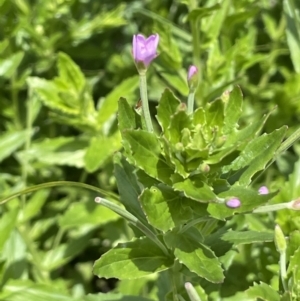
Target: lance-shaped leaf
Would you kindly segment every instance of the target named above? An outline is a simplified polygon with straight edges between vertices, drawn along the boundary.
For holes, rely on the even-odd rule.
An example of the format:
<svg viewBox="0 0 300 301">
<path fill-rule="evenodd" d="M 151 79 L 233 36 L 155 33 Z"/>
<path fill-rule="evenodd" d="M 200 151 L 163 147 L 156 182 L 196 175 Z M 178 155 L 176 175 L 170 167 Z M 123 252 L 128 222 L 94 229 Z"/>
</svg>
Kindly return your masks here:
<svg viewBox="0 0 300 301">
<path fill-rule="evenodd" d="M 257 156 L 253 158 L 252 162 L 244 172 L 239 180 L 240 185 L 249 185 L 251 181 L 252 176 L 259 171 L 264 169 L 269 161 L 275 156 L 276 151 L 280 145 L 280 144 L 286 133 L 287 127 L 285 126 L 281 128 L 268 135 L 268 139 L 265 139 L 265 144 L 260 141 L 260 145 L 257 145 L 261 150 Z M 244 153 L 249 155 L 254 153 L 250 150 Z"/>
<path fill-rule="evenodd" d="M 218 283 L 222 282 L 224 279 L 223 271 L 220 263 L 210 248 L 199 242 L 200 236 L 197 239 L 197 234 L 195 229 L 191 228 L 183 233 L 168 232 L 164 238 L 166 243 L 168 247 L 174 249 L 174 253 L 177 259 L 185 265 L 189 270 L 206 279 L 211 282 Z"/>
<path fill-rule="evenodd" d="M 234 244 L 234 245 L 245 244 L 250 244 L 260 242 L 269 242 L 274 240 L 274 232 L 268 232 L 248 231 L 227 231 L 226 233 L 221 236 L 222 240 L 230 242 Z"/>
<path fill-rule="evenodd" d="M 247 185 L 251 182 L 251 177 L 257 172 L 261 170 L 265 167 L 269 160 L 271 160 L 280 144 L 286 132 L 286 126 L 285 126 L 277 130 L 276 130 L 269 134 L 265 134 L 251 141 L 245 148 L 241 153 L 239 157 L 234 160 L 230 165 L 224 167 L 223 170 L 225 173 L 231 170 L 238 170 L 247 167 L 239 181 L 240 185 Z"/>
<path fill-rule="evenodd" d="M 117 185 L 120 197 L 120 200 L 127 210 L 135 216 L 141 221 L 145 221 L 145 217 L 140 205 L 138 198 L 141 192 L 141 190 L 137 182 L 136 176 L 134 172 L 134 167 L 130 165 L 120 153 L 116 153 L 114 157 L 114 173 L 117 181 Z"/>
<path fill-rule="evenodd" d="M 224 118 L 224 134 L 226 134 L 233 130 L 237 127 L 237 123 L 239 119 L 242 112 L 242 103 L 243 99 L 241 90 L 237 85 L 229 94 L 227 102 L 226 102 Z"/>
<path fill-rule="evenodd" d="M 155 134 L 141 130 L 127 130 L 123 133 L 123 137 L 128 146 L 132 162 L 136 166 L 143 170 L 149 175 L 154 178 L 159 180 L 166 184 L 171 184 L 170 178 L 173 173 L 173 169 L 167 164 L 166 160 L 161 153 L 161 146 L 159 141 Z"/>
<path fill-rule="evenodd" d="M 173 258 L 167 257 L 158 246 L 149 239 L 144 237 L 125 243 L 121 243 L 103 255 L 95 262 L 93 272 L 99 277 L 125 279 L 135 279 L 168 269 L 173 263 Z"/>
<path fill-rule="evenodd" d="M 162 96 L 157 107 L 157 119 L 164 133 L 166 132 L 170 124 L 171 120 L 171 116 L 176 112 L 178 107 L 180 104 L 180 102 L 169 89 L 166 89 L 162 95 Z"/>
<path fill-rule="evenodd" d="M 145 189 L 140 197 L 140 201 L 149 222 L 154 227 L 163 231 L 167 231 L 173 228 L 178 225 L 180 225 L 191 219 L 193 215 L 191 208 L 187 207 L 184 202 L 189 201 L 183 197 L 177 192 L 177 193 L 165 186 L 161 186 L 159 187 L 152 187 L 149 189 Z"/>
</svg>

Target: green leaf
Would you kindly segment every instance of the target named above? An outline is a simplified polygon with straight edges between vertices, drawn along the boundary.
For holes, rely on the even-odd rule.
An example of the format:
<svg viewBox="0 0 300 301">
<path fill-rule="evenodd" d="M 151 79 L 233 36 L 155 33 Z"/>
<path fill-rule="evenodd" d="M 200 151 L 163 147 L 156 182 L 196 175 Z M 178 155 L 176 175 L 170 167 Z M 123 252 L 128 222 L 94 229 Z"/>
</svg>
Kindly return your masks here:
<svg viewBox="0 0 300 301">
<path fill-rule="evenodd" d="M 67 54 L 60 52 L 58 55 L 58 69 L 60 78 L 68 84 L 77 94 L 78 95 L 82 92 L 85 87 L 85 78 L 79 67 L 77 66 Z"/>
<path fill-rule="evenodd" d="M 89 201 L 85 202 L 72 203 L 65 212 L 65 213 L 58 218 L 58 224 L 63 230 L 67 230 L 71 228 L 76 228 L 78 227 L 91 225 L 94 226 L 99 226 L 116 220 L 120 217 L 111 210 L 103 206 L 99 206 L 94 202 Z"/>
<path fill-rule="evenodd" d="M 157 107 L 157 119 L 161 127 L 163 132 L 166 133 L 169 126 L 171 122 L 171 118 L 176 112 L 180 104 L 180 102 L 169 89 L 166 89 L 162 95 L 162 96 Z"/>
<path fill-rule="evenodd" d="M 186 112 L 185 106 L 181 106 L 177 112 L 173 115 L 171 117 L 170 123 L 168 129 L 167 137 L 171 144 L 175 145 L 176 143 L 181 142 L 183 129 L 191 129 L 191 126 L 192 122 L 191 118 Z"/>
<path fill-rule="evenodd" d="M 223 219 L 227 217 L 231 216 L 236 213 L 248 212 L 259 206 L 266 204 L 267 201 L 274 197 L 278 193 L 270 193 L 266 195 L 259 195 L 257 191 L 251 189 L 238 186 L 232 186 L 229 190 L 221 193 L 217 196 L 219 197 L 228 199 L 234 197 L 239 198 L 241 202 L 241 206 L 238 208 L 232 209 L 234 208 L 229 208 L 223 203 L 210 203 L 208 207 L 208 211 L 212 217 L 219 219 Z"/>
<path fill-rule="evenodd" d="M 268 135 L 264 135 L 256 139 L 245 148 L 241 155 L 243 163 L 247 162 L 249 165 L 242 175 L 239 180 L 240 185 L 249 185 L 251 181 L 252 176 L 259 171 L 264 169 L 269 161 L 273 158 L 280 144 L 286 133 L 287 127 L 283 125 L 283 127 L 275 131 Z M 256 150 L 255 147 L 259 147 L 259 151 Z M 251 163 L 249 162 L 251 157 Z"/>
<path fill-rule="evenodd" d="M 85 297 L 83 297 L 82 301 L 152 301 L 154 300 L 138 296 L 129 295 L 125 295 L 118 293 L 102 293 L 94 295 L 90 294 Z"/>
<path fill-rule="evenodd" d="M 141 221 L 146 221 L 145 216 L 140 205 L 138 198 L 141 193 L 141 190 L 138 183 L 135 173 L 135 168 L 129 164 L 121 154 L 122 153 L 117 153 L 114 157 L 114 174 L 116 178 L 118 190 L 120 197 L 121 203 L 125 206 L 126 210 L 131 213 Z"/>
<path fill-rule="evenodd" d="M 290 256 L 289 264 L 288 268 L 287 273 L 288 276 L 292 276 L 290 275 L 292 274 L 294 270 L 299 269 L 300 257 L 300 247 L 298 247 L 298 248 L 294 253 L 292 256 Z"/>
<path fill-rule="evenodd" d="M 232 131 L 237 127 L 237 123 L 241 115 L 242 111 L 242 106 L 243 98 L 242 94 L 241 89 L 237 86 L 229 93 L 228 100 L 226 101 L 224 117 L 224 134 L 230 133 Z"/>
<path fill-rule="evenodd" d="M 183 192 L 185 196 L 197 201 L 206 203 L 207 202 L 214 202 L 217 198 L 215 194 L 213 192 L 210 186 L 209 186 L 203 181 L 197 177 L 193 177 L 188 179 L 187 179 L 182 182 L 174 183 L 173 187 L 175 190 Z"/>
<path fill-rule="evenodd" d="M 286 27 L 287 43 L 289 48 L 292 61 L 294 68 L 297 73 L 300 73 L 300 25 L 299 8 L 298 10 L 296 6 L 294 0 L 287 0 L 283 2 L 283 6 L 286 19 L 287 23 Z"/>
<path fill-rule="evenodd" d="M 119 100 L 118 105 L 118 115 L 119 129 L 121 132 L 126 129 L 139 129 L 137 128 L 143 129 L 142 120 L 141 116 L 129 105 L 126 99 L 121 97 Z"/>
<path fill-rule="evenodd" d="M 105 136 L 94 137 L 91 139 L 90 144 L 88 148 L 84 157 L 84 161 L 86 170 L 91 173 L 95 171 L 101 167 L 113 154 L 121 148 L 121 137 L 119 132 L 107 137 Z"/>
<path fill-rule="evenodd" d="M 50 193 L 50 190 L 45 189 L 35 192 L 26 202 L 26 204 L 24 208 L 21 213 L 20 217 L 21 222 L 23 222 L 27 221 L 31 219 L 40 213 L 42 208 L 46 201 Z"/>
<path fill-rule="evenodd" d="M 207 109 L 205 111 L 206 115 L 206 119 L 207 125 L 213 127 L 217 127 L 220 129 L 224 128 L 223 127 L 224 119 L 224 104 L 221 98 L 217 99 L 207 105 Z"/>
<path fill-rule="evenodd" d="M 247 231 L 229 231 L 222 235 L 222 240 L 230 242 L 236 245 L 245 244 L 250 244 L 260 242 L 269 242 L 274 240 L 274 232 L 267 232 Z"/>
<path fill-rule="evenodd" d="M 93 232 L 87 232 L 82 235 L 78 237 L 69 240 L 68 243 L 62 243 L 57 248 L 53 248 L 46 252 L 42 260 L 43 270 L 47 271 L 51 271 L 56 269 L 70 261 L 76 256 L 81 253 L 86 249 L 93 235 Z"/>
<path fill-rule="evenodd" d="M 3 248 L 7 240 L 10 236 L 13 229 L 15 228 L 17 220 L 18 213 L 18 209 L 14 209 L 9 211 L 4 214 L 2 214 L 0 221 L 0 250 L 2 251 Z"/>
<path fill-rule="evenodd" d="M 165 186 L 161 186 L 157 187 L 152 187 L 149 189 L 145 189 L 140 197 L 140 201 L 142 205 L 144 211 L 150 224 L 156 228 L 165 232 L 175 227 L 184 223 L 192 218 L 192 210 L 185 205 L 186 199 Z"/>
<path fill-rule="evenodd" d="M 133 162 L 132 163 L 143 170 L 149 175 L 154 178 L 160 180 L 166 184 L 172 184 L 170 179 L 173 172 L 173 169 L 167 164 L 166 159 L 162 156 L 160 143 L 158 139 L 155 134 L 140 130 L 126 130 L 123 134 L 124 139 L 129 145 L 129 150 L 131 154 Z"/>
<path fill-rule="evenodd" d="M 176 257 L 181 262 L 191 271 L 211 282 L 216 283 L 221 283 L 224 279 L 223 271 L 220 263 L 217 258 L 211 250 L 206 246 L 200 243 L 200 234 L 197 240 L 197 233 L 195 233 L 195 229 L 190 228 L 186 232 L 182 233 L 167 232 L 164 238 L 166 243 L 169 248 L 174 248 L 174 253 Z"/>
<path fill-rule="evenodd" d="M 6 158 L 10 156 L 20 147 L 24 144 L 29 134 L 28 131 L 24 130 L 23 131 L 19 131 L 13 132 L 12 133 L 8 132 L 0 136 L 0 162 L 4 160 Z"/>
<path fill-rule="evenodd" d="M 43 284 L 35 283 L 29 280 L 23 280 L 10 280 L 5 286 L 3 291 L 0 295 L 0 300 L 13 301 L 42 301 L 40 300 L 47 301 L 77 301 L 63 292 L 62 293 L 61 289 L 57 289 L 51 285 L 47 285 Z"/>
<path fill-rule="evenodd" d="M 50 139 L 45 139 L 41 141 L 33 143 L 28 151 L 21 151 L 16 154 L 18 158 L 22 163 L 22 160 L 27 160 L 31 162 L 40 162 L 49 165 L 62 165 L 73 166 L 81 169 L 84 165 L 84 157 L 86 150 L 87 145 L 87 141 L 73 137 L 57 137 Z"/>
<path fill-rule="evenodd" d="M 244 173 L 242 175 L 239 182 L 242 185 L 247 185 L 251 182 L 251 177 L 257 172 L 265 167 L 269 160 L 271 160 L 285 135 L 286 131 L 286 126 L 274 131 L 270 134 L 264 134 L 261 136 L 254 139 L 247 144 L 244 149 L 238 157 L 229 165 L 223 167 L 222 171 L 225 173 L 231 170 L 238 170 L 248 166 Z"/>
<path fill-rule="evenodd" d="M 129 99 L 138 87 L 139 85 L 139 78 L 138 76 L 135 76 L 128 78 L 123 81 L 111 92 L 101 101 L 99 105 L 98 116 L 97 118 L 98 124 L 102 125 L 105 122 L 115 113 L 116 113 L 118 106 L 118 101 L 121 97 L 125 97 Z"/>
<path fill-rule="evenodd" d="M 276 291 L 270 286 L 265 283 L 261 282 L 260 284 L 254 284 L 254 286 L 250 287 L 246 292 L 248 296 L 249 297 L 257 299 L 260 299 L 268 301 L 272 300 L 273 301 L 278 301 L 280 300 L 280 296 L 278 292 Z"/>
<path fill-rule="evenodd" d="M 201 19 L 212 14 L 212 12 L 221 8 L 220 4 L 218 3 L 214 5 L 209 7 L 204 7 L 198 8 L 191 10 L 189 14 L 187 16 L 187 21 L 191 21 L 195 22 L 197 19 Z"/>
<path fill-rule="evenodd" d="M 22 52 L 18 52 L 4 59 L 1 59 L 0 62 L 0 76 L 2 76 L 8 79 L 12 77 L 12 76 L 16 71 L 22 60 L 24 56 L 24 53 Z"/>
<path fill-rule="evenodd" d="M 144 237 L 125 243 L 121 243 L 103 255 L 94 263 L 94 274 L 99 277 L 125 279 L 135 279 L 167 269 L 173 264 L 173 259 L 167 257 L 158 246 L 149 239 Z"/>
<path fill-rule="evenodd" d="M 57 83 L 36 77 L 30 77 L 27 81 L 31 89 L 36 92 L 39 97 L 45 105 L 52 109 L 54 109 L 62 113 L 70 115 L 79 115 L 80 111 L 78 106 L 75 104 L 78 103 L 73 101 L 73 103 L 69 100 L 62 99 L 61 96 L 60 91 L 57 86 Z"/>
</svg>

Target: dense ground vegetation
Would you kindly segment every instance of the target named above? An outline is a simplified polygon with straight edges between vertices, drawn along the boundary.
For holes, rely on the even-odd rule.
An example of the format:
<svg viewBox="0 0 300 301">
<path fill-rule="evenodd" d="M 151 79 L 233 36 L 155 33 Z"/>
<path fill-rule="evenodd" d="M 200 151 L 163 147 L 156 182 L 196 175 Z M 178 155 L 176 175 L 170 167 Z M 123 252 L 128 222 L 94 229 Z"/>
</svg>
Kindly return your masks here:
<svg viewBox="0 0 300 301">
<path fill-rule="evenodd" d="M 300 2 L 295 0 L 162 0 L 147 1 L 91 0 L 0 0 L 0 192 L 1 196 L 0 241 L 1 258 L 0 265 L 1 285 L 0 300 L 14 301 L 137 300 L 173 300 L 174 295 L 168 293 L 172 286 L 166 276 L 168 272 L 156 273 L 136 279 L 128 279 L 124 276 L 106 279 L 93 274 L 93 264 L 103 254 L 119 243 L 141 236 L 139 232 L 113 211 L 94 202 L 96 196 L 103 196 L 121 206 L 119 194 L 131 185 L 126 176 L 137 169 L 132 160 L 124 160 L 120 153 L 128 152 L 119 129 L 117 112 L 119 98 L 127 98 L 128 107 L 136 107 L 139 101 L 139 77 L 132 56 L 132 38 L 134 34 L 159 34 L 158 56 L 151 64 L 147 73 L 149 104 L 155 131 L 159 132 L 163 113 L 157 107 L 166 87 L 182 102 L 186 102 L 189 91 L 186 76 L 189 65 L 193 64 L 199 67 L 199 85 L 195 95 L 195 107 L 202 107 L 240 86 L 243 96 L 241 116 L 237 116 L 240 128 L 261 121 L 260 133 L 271 133 L 284 126 L 288 127 L 284 137 L 279 137 L 280 142 L 289 137 L 288 144 L 275 146 L 265 167 L 248 183 L 255 192 L 264 184 L 272 191 L 270 204 L 285 203 L 300 197 L 300 150 L 298 138 L 300 103 Z M 300 255 L 299 211 L 285 210 L 255 214 L 238 215 L 228 218 L 227 229 L 263 232 L 265 236 L 248 237 L 242 243 L 231 238 L 232 248 L 227 254 L 224 282 L 203 280 L 197 289 L 203 300 L 246 300 L 240 293 L 248 290 L 247 300 L 296 300 L 300 290 L 300 277 L 298 268 L 288 270 L 290 295 L 282 286 L 279 270 L 279 254 L 273 240 L 275 224 L 279 224 L 288 242 L 287 261 L 294 262 Z M 215 233 L 221 222 L 214 221 L 199 230 Z M 150 181 L 146 170 L 140 178 Z M 188 269 L 182 273 L 194 280 Z M 217 213 L 211 208 L 210 213 L 217 218 Z M 255 290 L 254 284 L 261 284 L 260 289 Z M 188 296 L 182 293 L 182 300 L 188 300 Z M 162 225 L 163 231 L 171 230 Z M 183 282 L 178 290 L 184 290 Z M 280 297 L 271 293 L 280 292 Z M 222 219 L 226 214 L 220 213 Z"/>
</svg>

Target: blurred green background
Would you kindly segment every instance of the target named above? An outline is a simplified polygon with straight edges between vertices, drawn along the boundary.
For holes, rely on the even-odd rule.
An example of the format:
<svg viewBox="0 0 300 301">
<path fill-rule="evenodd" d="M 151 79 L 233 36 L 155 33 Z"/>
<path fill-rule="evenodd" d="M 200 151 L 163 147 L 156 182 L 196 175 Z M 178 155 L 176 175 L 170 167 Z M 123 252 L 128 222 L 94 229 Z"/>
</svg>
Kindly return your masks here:
<svg viewBox="0 0 300 301">
<path fill-rule="evenodd" d="M 291 132 L 298 127 L 300 106 L 300 2 L 295 0 L 198 0 L 155 0 L 151 1 L 83 0 L 0 0 L 0 192 L 2 199 L 34 185 L 52 182 L 29 194 L 16 196 L 1 206 L 0 233 L 0 275 L 1 287 L 0 300 L 25 301 L 46 300 L 135 300 L 122 298 L 122 294 L 140 296 L 137 300 L 161 300 L 168 286 L 156 276 L 140 280 L 124 281 L 98 279 L 92 275 L 92 263 L 117 242 L 131 238 L 132 230 L 115 214 L 93 203 L 93 199 L 101 192 L 106 192 L 110 198 L 118 201 L 117 189 L 113 173 L 112 155 L 121 149 L 121 139 L 117 129 L 116 110 L 119 97 L 126 97 L 132 106 L 139 101 L 138 78 L 131 54 L 132 34 L 142 33 L 146 36 L 156 32 L 160 35 L 159 56 L 147 71 L 150 108 L 154 117 L 158 99 L 165 88 L 169 87 L 182 101 L 186 101 L 187 93 L 186 74 L 189 64 L 199 65 L 201 81 L 196 96 L 196 105 L 211 101 L 236 85 L 240 85 L 245 98 L 242 125 L 272 112 L 263 130 L 267 132 L 286 124 Z M 279 260 L 273 246 L 266 245 L 243 246 L 224 285 L 208 287 L 212 300 L 217 291 L 222 298 L 233 296 L 236 292 L 244 290 L 255 281 L 275 282 L 279 279 L 274 265 Z M 299 196 L 299 162 L 294 169 L 300 151 L 299 144 L 280 156 L 258 181 L 273 189 L 282 188 L 274 202 L 287 201 Z M 300 228 L 299 215 L 283 212 L 277 215 L 236 218 L 240 225 L 248 225 L 250 229 L 273 229 L 275 221 L 280 224 L 286 233 Z M 116 292 L 115 299 L 106 299 L 92 294 L 111 291 Z M 83 183 L 99 187 L 98 193 L 84 188 Z"/>
</svg>

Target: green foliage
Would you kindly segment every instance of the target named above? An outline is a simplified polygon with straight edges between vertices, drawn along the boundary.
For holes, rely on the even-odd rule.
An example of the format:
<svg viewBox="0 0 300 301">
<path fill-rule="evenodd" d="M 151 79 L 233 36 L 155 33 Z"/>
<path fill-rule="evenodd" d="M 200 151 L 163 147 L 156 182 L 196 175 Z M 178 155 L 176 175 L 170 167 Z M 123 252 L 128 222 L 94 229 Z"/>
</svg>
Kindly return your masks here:
<svg viewBox="0 0 300 301">
<path fill-rule="evenodd" d="M 202 300 L 298 300 L 300 293 L 300 265 L 300 215 L 285 204 L 299 198 L 300 150 L 299 146 L 300 78 L 300 6 L 297 0 L 275 1 L 215 1 L 106 1 L 0 0 L 0 84 L 0 129 L 1 197 L 0 238 L 1 260 L 0 268 L 1 300 L 21 301 L 50 300 L 89 301 L 104 300 L 139 301 L 192 300 L 183 284 L 190 281 Z M 132 59 L 132 35 L 140 32 L 144 34 L 159 33 L 158 56 L 147 71 L 149 104 L 155 132 L 147 132 L 139 99 L 139 78 Z M 199 67 L 199 86 L 195 93 L 195 109 L 192 114 L 187 114 L 186 101 L 189 90 L 186 81 L 187 68 L 191 63 Z M 282 230 L 287 244 L 286 262 L 276 250 L 274 242 L 274 228 L 277 223 Z M 289 209 L 259 215 L 256 210 L 283 204 Z M 232 198 L 239 198 L 241 205 L 231 209 L 225 203 Z M 260 196 L 257 188 L 266 184 L 271 192 Z M 98 195 L 109 199 L 104 206 L 93 201 Z"/>
</svg>

